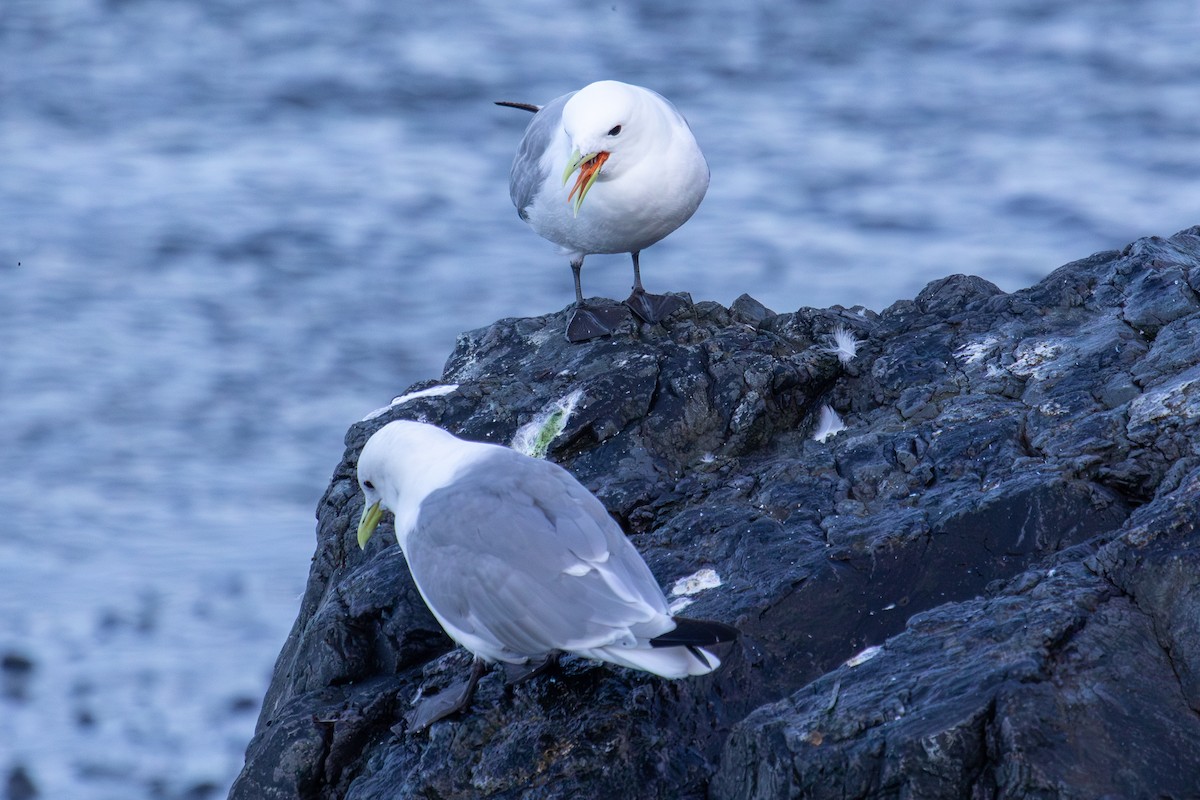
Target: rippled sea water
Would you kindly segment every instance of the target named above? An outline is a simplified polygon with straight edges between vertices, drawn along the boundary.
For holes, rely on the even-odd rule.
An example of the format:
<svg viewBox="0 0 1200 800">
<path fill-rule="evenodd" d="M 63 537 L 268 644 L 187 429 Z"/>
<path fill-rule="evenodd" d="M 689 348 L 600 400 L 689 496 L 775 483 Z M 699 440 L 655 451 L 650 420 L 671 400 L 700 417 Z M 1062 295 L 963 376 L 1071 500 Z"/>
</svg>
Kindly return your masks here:
<svg viewBox="0 0 1200 800">
<path fill-rule="evenodd" d="M 618 78 L 660 90 L 687 115 L 713 169 L 708 198 L 686 226 L 642 255 L 646 286 L 728 303 L 745 291 L 777 311 L 839 303 L 880 309 L 950 272 L 980 274 L 1009 291 L 1031 284 L 1060 264 L 1147 234 L 1167 235 L 1200 221 L 1200 4 L 1181 0 L 884 4 L 854 0 L 795 3 L 575 2 L 396 4 L 375 0 L 6 0 L 0 13 L 0 782 L 50 798 L 198 798 L 223 795 L 240 766 L 275 656 L 295 615 L 314 541 L 313 510 L 341 453 L 345 428 L 417 380 L 437 376 L 457 334 L 503 317 L 546 314 L 573 300 L 567 263 L 519 221 L 507 195 L 507 168 L 528 116 L 490 104 L 497 99 L 543 102 L 599 78 Z M 624 297 L 630 280 L 627 257 L 589 257 L 583 282 L 588 295 Z"/>
</svg>

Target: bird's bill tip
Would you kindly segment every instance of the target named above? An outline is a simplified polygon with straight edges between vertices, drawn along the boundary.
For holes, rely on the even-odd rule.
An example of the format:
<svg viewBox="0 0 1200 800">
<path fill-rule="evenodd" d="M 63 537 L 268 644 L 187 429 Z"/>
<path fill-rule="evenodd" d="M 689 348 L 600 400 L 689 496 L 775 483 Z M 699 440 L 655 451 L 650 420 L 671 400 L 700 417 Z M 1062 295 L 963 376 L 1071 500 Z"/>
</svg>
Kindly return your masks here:
<svg viewBox="0 0 1200 800">
<path fill-rule="evenodd" d="M 562 184 L 564 187 L 570 177 L 585 159 L 577 148 L 571 154 L 568 160 L 562 176 Z"/>
<path fill-rule="evenodd" d="M 383 513 L 380 502 L 378 501 L 368 506 L 364 507 L 357 532 L 357 539 L 360 549 L 364 549 L 379 523 Z"/>
</svg>

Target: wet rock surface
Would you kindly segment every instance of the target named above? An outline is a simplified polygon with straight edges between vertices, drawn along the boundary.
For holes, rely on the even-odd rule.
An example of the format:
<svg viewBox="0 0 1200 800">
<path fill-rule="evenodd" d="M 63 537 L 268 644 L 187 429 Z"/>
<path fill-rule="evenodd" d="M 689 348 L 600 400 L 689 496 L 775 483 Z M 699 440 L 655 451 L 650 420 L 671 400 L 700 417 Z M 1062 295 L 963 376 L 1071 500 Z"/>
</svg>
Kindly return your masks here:
<svg viewBox="0 0 1200 800">
<path fill-rule="evenodd" d="M 811 797 L 1194 797 L 1200 784 L 1200 571 L 1200 227 L 1166 239 L 1152 238 L 1066 265 L 1030 289 L 1007 295 L 978 277 L 950 276 L 880 313 L 842 308 L 775 314 L 745 296 L 730 308 L 699 302 L 655 327 L 630 322 L 611 338 L 570 346 L 562 336 L 568 313 L 504 321 L 463 335 L 438 384 L 458 388 L 398 403 L 348 431 L 346 453 L 318 510 L 318 543 L 298 619 L 281 655 L 233 798 L 515 797 L 764 798 Z M 353 537 L 362 501 L 354 476 L 356 456 L 372 431 L 397 417 L 431 421 L 467 438 L 508 443 L 518 429 L 576 392 L 577 405 L 548 452 L 595 492 L 625 528 L 665 588 L 705 567 L 716 571 L 722 585 L 695 594 L 685 614 L 735 623 L 744 633 L 713 675 L 678 682 L 568 657 L 550 674 L 510 687 L 499 669 L 484 677 L 470 712 L 410 735 L 401 719 L 417 692 L 432 693 L 466 677 L 470 659 L 442 633 L 416 593 L 388 524 L 361 553 Z M 820 444 L 810 436 L 822 403 L 837 409 L 847 429 Z M 862 342 L 846 365 L 831 352 L 831 333 L 841 325 Z"/>
</svg>

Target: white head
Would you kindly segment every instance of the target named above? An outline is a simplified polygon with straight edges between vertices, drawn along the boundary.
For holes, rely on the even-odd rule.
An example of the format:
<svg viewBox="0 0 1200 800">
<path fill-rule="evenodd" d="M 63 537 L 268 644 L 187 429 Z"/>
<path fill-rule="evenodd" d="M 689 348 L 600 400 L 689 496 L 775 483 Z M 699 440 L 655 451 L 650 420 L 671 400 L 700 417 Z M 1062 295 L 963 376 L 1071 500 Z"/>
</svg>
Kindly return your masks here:
<svg viewBox="0 0 1200 800">
<path fill-rule="evenodd" d="M 416 520 L 420 505 L 426 496 L 451 482 L 458 471 L 485 453 L 492 446 L 464 441 L 433 425 L 398 419 L 382 427 L 369 438 L 360 454 L 357 470 L 359 483 L 364 495 L 364 508 L 358 529 L 358 542 L 363 548 L 381 520 L 384 509 L 394 513 L 397 539 L 403 545 Z"/>
<path fill-rule="evenodd" d="M 562 124 L 573 149 L 563 175 L 564 184 L 577 169 L 579 174 L 571 194 L 576 214 L 590 188 L 597 179 L 615 177 L 643 158 L 653 156 L 646 147 L 638 147 L 639 143 L 652 139 L 664 122 L 662 109 L 651 100 L 658 96 L 643 88 L 615 81 L 601 81 L 590 84 L 577 92 L 566 103 L 562 112 Z"/>
</svg>

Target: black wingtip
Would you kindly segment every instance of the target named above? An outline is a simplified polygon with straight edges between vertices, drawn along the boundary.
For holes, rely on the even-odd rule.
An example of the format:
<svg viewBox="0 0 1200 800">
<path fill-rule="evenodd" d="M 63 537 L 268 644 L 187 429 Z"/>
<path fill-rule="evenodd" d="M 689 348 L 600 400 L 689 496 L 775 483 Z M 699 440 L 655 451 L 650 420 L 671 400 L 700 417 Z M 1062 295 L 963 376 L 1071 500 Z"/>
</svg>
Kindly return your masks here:
<svg viewBox="0 0 1200 800">
<path fill-rule="evenodd" d="M 715 668 L 713 663 L 706 652 L 697 647 L 688 645 L 687 650 L 708 669 L 711 670 Z"/>
<path fill-rule="evenodd" d="M 697 620 L 681 617 L 674 617 L 676 628 L 650 640 L 651 647 L 676 647 L 681 646 L 693 648 L 734 641 L 739 637 L 740 633 L 735 627 L 719 622 L 704 620 Z"/>
<path fill-rule="evenodd" d="M 536 113 L 541 110 L 539 106 L 532 104 L 509 101 L 494 101 L 496 105 L 506 107 L 514 108 L 528 111 L 532 113 Z"/>
</svg>

